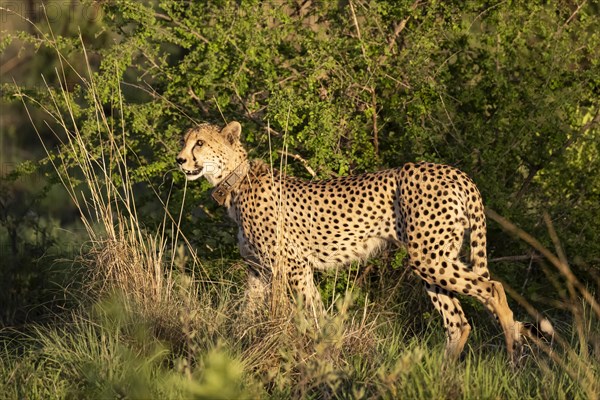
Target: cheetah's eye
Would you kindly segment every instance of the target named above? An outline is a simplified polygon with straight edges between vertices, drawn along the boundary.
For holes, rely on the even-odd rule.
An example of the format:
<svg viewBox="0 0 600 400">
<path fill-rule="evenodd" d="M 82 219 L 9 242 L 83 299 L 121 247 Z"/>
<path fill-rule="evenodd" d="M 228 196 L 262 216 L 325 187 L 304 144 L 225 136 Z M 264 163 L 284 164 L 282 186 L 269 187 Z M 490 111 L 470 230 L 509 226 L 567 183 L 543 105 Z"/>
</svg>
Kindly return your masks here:
<svg viewBox="0 0 600 400">
<path fill-rule="evenodd" d="M 200 147 L 201 147 L 206 143 L 202 140 L 197 140 L 197 141 L 195 146 Z"/>
</svg>

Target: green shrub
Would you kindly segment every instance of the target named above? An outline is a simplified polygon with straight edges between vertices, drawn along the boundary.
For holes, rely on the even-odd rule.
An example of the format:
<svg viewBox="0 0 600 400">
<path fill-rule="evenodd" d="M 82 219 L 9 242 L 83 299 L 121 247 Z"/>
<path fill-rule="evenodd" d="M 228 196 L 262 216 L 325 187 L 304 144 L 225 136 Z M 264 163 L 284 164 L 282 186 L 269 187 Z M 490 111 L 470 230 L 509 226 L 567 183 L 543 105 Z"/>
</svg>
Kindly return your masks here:
<svg viewBox="0 0 600 400">
<path fill-rule="evenodd" d="M 30 32 L 8 35 L 2 46 L 18 40 L 58 63 L 58 74 L 47 76 L 48 87 L 3 85 L 3 94 L 23 100 L 45 145 L 49 129 L 55 133 L 44 167 L 54 166 L 82 220 L 88 242 L 79 261 L 92 272 L 76 279 L 88 290 L 77 310 L 46 326 L 28 326 L 29 337 L 1 331 L 0 392 L 15 398 L 187 397 L 442 398 L 537 397 L 594 398 L 597 394 L 598 356 L 594 349 L 598 327 L 597 303 L 579 275 L 598 269 L 598 145 L 598 4 L 586 3 L 580 7 L 542 2 L 485 4 L 455 2 L 353 1 L 298 4 L 294 1 L 139 2 L 123 0 L 102 2 L 103 20 L 97 22 L 98 35 L 57 35 L 42 23 Z M 279 163 L 280 153 L 298 154 L 322 178 L 400 165 L 405 161 L 426 160 L 455 164 L 475 178 L 487 204 L 556 248 L 574 258 L 575 275 L 562 260 L 549 275 L 558 289 L 557 295 L 532 267 L 524 279 L 521 262 L 505 262 L 493 271 L 524 291 L 565 309 L 559 322 L 556 349 L 542 348 L 515 370 L 507 368 L 508 359 L 495 349 L 478 319 L 464 362 L 450 366 L 441 359 L 443 338 L 438 319 L 415 299 L 422 289 L 402 273 L 402 253 L 371 262 L 369 277 L 352 270 L 325 279 L 321 290 L 333 309 L 316 332 L 294 313 L 245 322 L 236 312 L 243 292 L 241 270 L 222 271 L 238 261 L 234 226 L 209 199 L 206 182 L 187 186 L 173 164 L 182 131 L 199 120 L 241 120 L 252 155 Z M 489 223 L 491 255 L 520 255 L 530 250 L 524 243 L 507 239 L 495 223 Z M 547 210 L 563 246 L 538 222 Z M 309 178 L 305 166 L 288 157 L 287 172 Z M 361 283 L 352 296 L 338 296 L 356 281 Z M 43 224 L 13 234 L 26 239 Z M 35 285 L 18 283 L 34 300 Z M 37 275 L 29 268 L 22 275 L 28 280 Z M 3 218 L 3 228 L 10 228 L 11 218 Z"/>
</svg>

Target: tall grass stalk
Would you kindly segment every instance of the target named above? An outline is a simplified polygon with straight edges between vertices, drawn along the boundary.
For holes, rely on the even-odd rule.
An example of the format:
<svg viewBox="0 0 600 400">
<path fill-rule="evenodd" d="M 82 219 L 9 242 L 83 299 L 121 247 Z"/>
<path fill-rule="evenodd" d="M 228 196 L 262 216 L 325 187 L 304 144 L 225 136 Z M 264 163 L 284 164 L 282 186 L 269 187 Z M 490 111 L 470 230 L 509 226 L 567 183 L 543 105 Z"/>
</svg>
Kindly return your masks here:
<svg viewBox="0 0 600 400">
<path fill-rule="evenodd" d="M 532 236 L 492 210 L 486 209 L 487 216 L 496 222 L 504 229 L 527 243 L 547 259 L 558 272 L 567 287 L 567 296 L 562 295 L 563 307 L 571 313 L 574 327 L 576 346 L 553 329 L 552 340 L 559 346 L 561 351 L 557 352 L 555 348 L 533 336 L 529 338 L 574 380 L 580 384 L 590 399 L 597 399 L 600 395 L 600 375 L 598 353 L 594 358 L 590 358 L 589 346 L 600 346 L 595 341 L 599 340 L 598 331 L 600 324 L 600 305 L 593 294 L 572 271 L 550 218 L 548 214 L 544 213 L 544 220 L 550 237 L 555 248 L 556 254 L 543 245 Z M 509 294 L 517 300 L 536 320 L 545 322 L 538 311 L 525 299 L 513 290 L 508 288 Z M 564 293 L 562 284 L 551 278 L 559 294 Z M 599 286 L 595 292 L 600 292 Z"/>
<path fill-rule="evenodd" d="M 138 215 L 134 190 L 127 162 L 128 154 L 125 122 L 123 118 L 123 99 L 120 86 L 116 87 L 118 102 L 115 108 L 120 117 L 117 122 L 108 118 L 99 99 L 92 69 L 81 36 L 80 39 L 87 64 L 87 74 L 83 75 L 69 65 L 59 50 L 55 48 L 61 67 L 56 73 L 61 86 L 57 93 L 46 85 L 51 102 L 48 106 L 22 93 L 23 103 L 50 161 L 72 201 L 77 208 L 90 240 L 91 249 L 85 257 L 92 266 L 90 283 L 100 283 L 100 292 L 119 290 L 127 294 L 130 299 L 135 302 L 141 311 L 158 319 L 166 319 L 180 314 L 183 305 L 187 307 L 197 302 L 199 290 L 198 282 L 207 277 L 193 249 L 189 248 L 193 265 L 186 271 L 199 271 L 201 276 L 190 275 L 186 291 L 176 290 L 176 280 L 174 274 L 177 246 L 177 238 L 181 237 L 189 247 L 189 243 L 179 232 L 179 218 L 175 219 L 168 210 L 168 201 L 164 204 L 164 216 L 162 227 L 153 233 L 145 229 Z M 95 110 L 98 148 L 93 148 L 79 129 L 75 110 L 76 102 L 71 93 L 65 89 L 67 69 L 79 78 Z M 29 113 L 28 101 L 43 109 L 60 131 L 56 131 L 53 125 L 46 123 L 63 145 L 63 151 L 52 152 L 46 146 Z M 171 240 L 166 235 L 167 228 L 176 233 Z M 55 43 L 53 33 L 49 43 Z M 170 323 L 179 324 L 176 317 Z"/>
</svg>

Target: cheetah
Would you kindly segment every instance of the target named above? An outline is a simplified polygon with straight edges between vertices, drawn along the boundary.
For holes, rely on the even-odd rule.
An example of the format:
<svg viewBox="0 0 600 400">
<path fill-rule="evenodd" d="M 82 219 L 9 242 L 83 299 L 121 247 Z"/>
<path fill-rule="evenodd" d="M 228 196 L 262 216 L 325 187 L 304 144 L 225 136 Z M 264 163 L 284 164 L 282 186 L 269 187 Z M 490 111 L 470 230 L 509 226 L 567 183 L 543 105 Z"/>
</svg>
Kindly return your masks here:
<svg viewBox="0 0 600 400">
<path fill-rule="evenodd" d="M 503 331 L 509 356 L 521 339 L 525 324 L 514 319 L 501 283 L 491 279 L 487 266 L 486 249 L 486 223 L 481 196 L 475 184 L 466 174 L 451 166 L 424 162 L 406 164 L 399 168 L 324 180 L 308 181 L 285 175 L 272 169 L 261 160 L 250 160 L 240 140 L 242 126 L 234 121 L 222 128 L 209 124 L 202 124 L 188 130 L 184 137 L 184 146 L 175 160 L 189 181 L 204 177 L 214 187 L 212 195 L 217 202 L 227 208 L 228 214 L 239 226 L 238 238 L 240 253 L 249 265 L 248 284 L 251 293 L 260 296 L 268 291 L 271 266 L 277 262 L 287 276 L 288 282 L 297 299 L 316 314 L 325 312 L 313 278 L 314 270 L 325 270 L 368 259 L 389 244 L 406 246 L 408 254 L 408 265 L 424 282 L 425 289 L 437 311 L 441 314 L 446 332 L 446 354 L 453 359 L 461 354 L 471 330 L 457 295 L 464 295 L 476 298 L 495 316 Z M 466 231 L 470 232 L 470 258 L 468 266 L 458 258 Z"/>
</svg>

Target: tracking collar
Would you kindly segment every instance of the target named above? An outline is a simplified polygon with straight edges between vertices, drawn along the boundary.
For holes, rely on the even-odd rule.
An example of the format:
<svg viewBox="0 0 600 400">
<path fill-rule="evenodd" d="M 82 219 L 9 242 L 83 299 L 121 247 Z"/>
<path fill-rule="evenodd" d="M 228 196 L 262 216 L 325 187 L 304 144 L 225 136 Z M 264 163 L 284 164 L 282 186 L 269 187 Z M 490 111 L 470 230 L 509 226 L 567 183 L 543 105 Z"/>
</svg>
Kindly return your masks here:
<svg viewBox="0 0 600 400">
<path fill-rule="evenodd" d="M 220 205 L 224 205 L 225 201 L 228 196 L 233 190 L 238 182 L 246 176 L 248 168 L 248 163 L 249 162 L 245 161 L 237 167 L 221 182 L 214 188 L 211 194 L 212 198 Z"/>
</svg>

